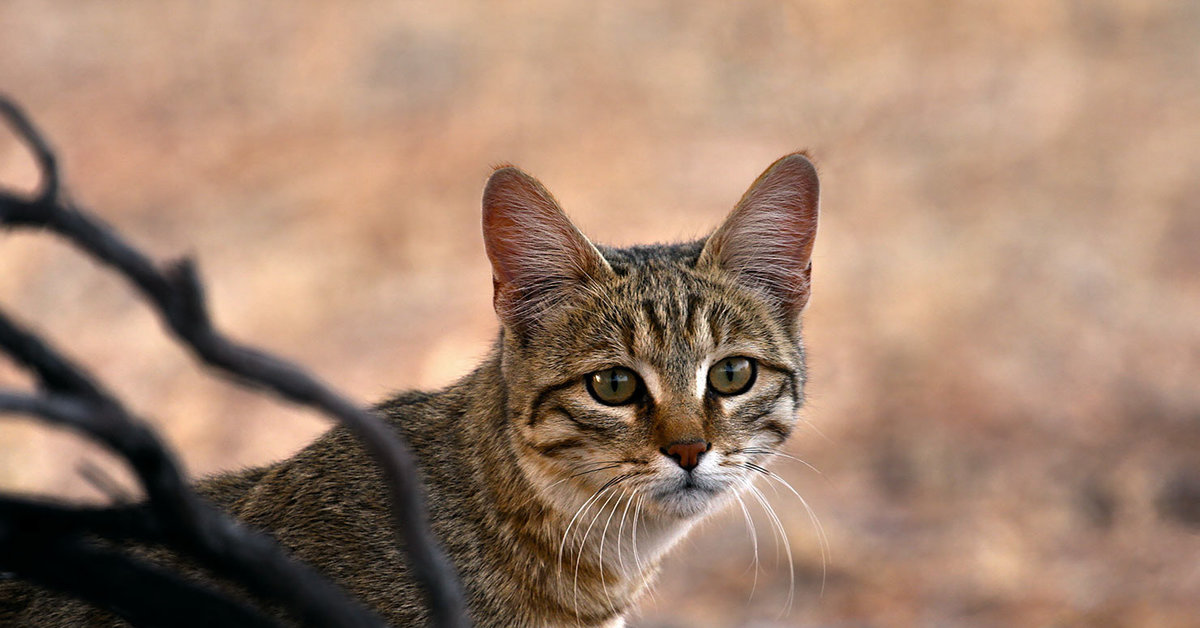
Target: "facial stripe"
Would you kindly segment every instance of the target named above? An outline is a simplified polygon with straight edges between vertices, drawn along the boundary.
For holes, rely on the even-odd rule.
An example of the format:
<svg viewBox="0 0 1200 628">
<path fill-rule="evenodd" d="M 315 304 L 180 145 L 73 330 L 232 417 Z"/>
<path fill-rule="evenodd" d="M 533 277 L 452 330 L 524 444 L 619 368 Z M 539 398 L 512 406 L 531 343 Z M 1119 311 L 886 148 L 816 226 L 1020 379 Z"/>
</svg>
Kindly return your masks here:
<svg viewBox="0 0 1200 628">
<path fill-rule="evenodd" d="M 790 394 L 793 400 L 793 409 L 798 410 L 803 401 L 803 396 L 802 389 L 799 384 L 801 378 L 800 374 L 793 372 L 788 372 L 788 377 L 785 383 L 788 385 Z"/>
<path fill-rule="evenodd" d="M 531 443 L 530 446 L 543 455 L 553 457 L 571 449 L 579 448 L 585 446 L 585 441 L 579 438 L 571 437 L 558 440 L 554 440 L 547 443 Z"/>
<path fill-rule="evenodd" d="M 686 299 L 686 313 L 685 328 L 689 336 L 694 339 L 697 335 L 696 323 L 698 311 L 702 304 L 702 299 L 699 294 L 688 292 Z"/>
<path fill-rule="evenodd" d="M 635 326 L 631 318 L 626 318 L 622 323 L 620 333 L 624 351 L 628 355 L 634 355 L 636 342 L 635 335 Z"/>
<path fill-rule="evenodd" d="M 667 333 L 662 321 L 658 315 L 654 301 L 647 299 L 642 301 L 643 310 L 645 315 L 648 328 L 655 338 L 656 343 L 660 345 L 664 344 Z"/>
<path fill-rule="evenodd" d="M 707 320 L 710 333 L 712 337 L 713 346 L 720 346 L 724 342 L 726 335 L 724 332 L 724 327 L 722 323 L 721 308 L 717 307 L 710 307 L 708 311 Z"/>
<path fill-rule="evenodd" d="M 550 395 L 564 389 L 577 383 L 577 379 L 573 378 L 561 382 L 543 389 L 537 395 L 531 405 L 527 424 L 531 427 L 536 426 L 541 415 L 540 410 L 541 405 L 545 403 Z"/>
<path fill-rule="evenodd" d="M 557 405 L 550 410 L 550 412 L 557 412 L 563 415 L 576 428 L 581 431 L 597 435 L 608 436 L 617 426 L 604 426 L 580 420 L 570 411 L 565 407 L 561 405 Z"/>
<path fill-rule="evenodd" d="M 781 441 L 785 441 L 789 437 L 792 429 L 775 419 L 769 419 L 761 424 L 761 429 L 777 436 Z"/>
<path fill-rule="evenodd" d="M 777 407 L 781 398 L 791 393 L 791 384 L 789 379 L 783 378 L 774 390 L 761 396 L 754 400 L 755 407 L 760 408 L 769 412 L 773 412 Z"/>
</svg>

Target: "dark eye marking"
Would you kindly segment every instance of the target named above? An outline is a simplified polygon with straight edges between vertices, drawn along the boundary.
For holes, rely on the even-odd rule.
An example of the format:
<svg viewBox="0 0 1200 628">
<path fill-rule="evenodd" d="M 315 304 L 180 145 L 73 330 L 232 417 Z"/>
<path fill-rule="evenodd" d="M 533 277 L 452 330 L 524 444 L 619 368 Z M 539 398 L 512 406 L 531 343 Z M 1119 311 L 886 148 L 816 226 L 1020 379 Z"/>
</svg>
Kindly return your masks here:
<svg viewBox="0 0 1200 628">
<path fill-rule="evenodd" d="M 578 378 L 571 378 L 548 387 L 540 391 L 534 400 L 530 407 L 530 414 L 528 420 L 529 427 L 533 427 L 537 424 L 542 413 L 540 411 L 541 407 L 548 399 L 550 395 L 574 385 L 578 382 Z"/>
<path fill-rule="evenodd" d="M 776 412 L 780 401 L 791 389 L 789 380 L 783 380 L 772 392 L 764 394 L 748 403 L 742 410 L 744 418 L 739 418 L 744 424 L 753 424 Z"/>
<path fill-rule="evenodd" d="M 566 418 L 574 427 L 583 432 L 600 436 L 611 437 L 614 431 L 621 431 L 623 426 L 611 424 L 603 424 L 581 420 L 574 414 L 559 404 L 548 411 L 551 412 L 557 412 Z"/>
<path fill-rule="evenodd" d="M 552 457 L 571 449 L 583 447 L 586 443 L 583 439 L 571 437 L 542 444 L 531 443 L 530 446 L 543 455 Z"/>
</svg>

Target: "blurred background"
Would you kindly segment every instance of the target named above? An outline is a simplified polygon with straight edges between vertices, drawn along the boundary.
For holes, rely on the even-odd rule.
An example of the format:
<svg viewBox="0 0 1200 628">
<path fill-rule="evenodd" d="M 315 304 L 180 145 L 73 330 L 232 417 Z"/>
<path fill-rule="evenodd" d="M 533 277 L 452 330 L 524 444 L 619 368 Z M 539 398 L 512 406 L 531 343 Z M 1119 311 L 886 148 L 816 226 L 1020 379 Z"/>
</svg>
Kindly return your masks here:
<svg viewBox="0 0 1200 628">
<path fill-rule="evenodd" d="M 807 499 L 829 535 L 828 560 L 799 500 L 764 486 L 790 538 L 795 585 L 766 515 L 753 509 L 761 561 L 755 569 L 751 538 L 739 511 L 716 517 L 677 550 L 631 626 L 1195 626 L 1200 613 L 1200 86 L 1200 4 L 1193 2 L 664 2 L 581 4 L 548 2 L 114 2 L 10 0 L 0 4 L 0 87 L 25 106 L 57 146 L 72 194 L 160 259 L 195 254 L 206 278 L 217 320 L 230 333 L 296 359 L 365 403 L 402 388 L 444 386 L 484 356 L 496 330 L 479 224 L 479 194 L 493 164 L 512 161 L 540 177 L 594 240 L 616 245 L 697 237 L 715 226 L 760 171 L 785 152 L 808 148 L 821 170 L 824 194 L 812 300 L 805 316 L 812 371 L 807 422 L 788 450 L 821 471 L 787 460 L 774 467 Z M 48 236 L 0 233 L 0 306 L 68 348 L 161 429 L 195 476 L 284 458 L 327 428 L 325 420 L 207 377 L 169 341 L 129 288 Z M 127 473 L 103 452 L 67 433 L 8 416 L 0 424 L 0 489 L 104 501 L 79 471 L 91 464 L 128 483 Z M 7 134 L 0 138 L 0 182 L 32 190 L 37 177 L 27 153 Z M 0 386 L 28 386 L 28 380 L 0 359 Z"/>
</svg>

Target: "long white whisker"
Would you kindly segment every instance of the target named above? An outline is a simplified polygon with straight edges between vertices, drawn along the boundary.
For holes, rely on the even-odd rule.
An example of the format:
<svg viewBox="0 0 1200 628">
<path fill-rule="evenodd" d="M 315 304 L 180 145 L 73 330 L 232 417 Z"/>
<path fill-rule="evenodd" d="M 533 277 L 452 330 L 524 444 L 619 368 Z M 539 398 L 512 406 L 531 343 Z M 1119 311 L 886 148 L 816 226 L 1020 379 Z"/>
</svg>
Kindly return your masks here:
<svg viewBox="0 0 1200 628">
<path fill-rule="evenodd" d="M 635 488 L 633 494 L 630 495 L 623 512 L 618 531 L 618 538 L 617 540 L 618 546 L 617 550 L 620 569 L 623 574 L 627 573 L 623 560 L 622 544 L 623 532 L 625 525 L 626 516 L 634 499 L 638 495 Z"/>
<path fill-rule="evenodd" d="M 829 561 L 829 544 L 828 539 L 821 523 L 815 512 L 801 495 L 785 480 L 780 476 L 772 472 L 767 475 L 773 480 L 780 483 L 792 493 L 801 503 L 811 521 L 818 536 L 819 543 L 822 562 L 822 578 L 821 595 L 823 595 L 825 589 L 827 573 L 827 565 Z"/>
<path fill-rule="evenodd" d="M 561 585 L 561 571 L 564 552 L 570 531 L 581 513 L 587 508 L 604 492 L 623 476 L 618 476 L 618 478 L 611 479 L 603 485 L 591 496 L 580 507 L 573 516 L 564 532 L 557 559 L 557 580 L 559 585 Z M 583 551 L 577 552 L 577 563 Z"/>
<path fill-rule="evenodd" d="M 637 542 L 637 532 L 640 522 L 640 516 L 643 504 L 643 496 L 639 494 L 637 503 L 635 507 L 632 529 L 632 541 L 635 564 L 642 578 L 643 584 L 643 588 L 647 592 L 653 601 L 655 597 L 652 589 L 648 585 L 649 574 L 640 560 Z"/>
<path fill-rule="evenodd" d="M 800 458 L 786 453 L 764 449 L 753 448 L 741 449 L 741 453 L 755 454 L 782 457 L 795 461 L 803 465 L 812 471 L 823 477 L 826 477 L 824 473 L 808 462 Z"/>
<path fill-rule="evenodd" d="M 789 587 L 787 599 L 783 610 L 780 614 L 779 619 L 790 613 L 794 599 L 795 580 L 794 565 L 790 544 L 785 528 L 772 507 L 763 495 L 756 487 L 749 485 L 748 489 L 752 495 L 765 510 L 773 524 L 777 529 L 782 540 L 789 568 Z"/>
<path fill-rule="evenodd" d="M 775 559 L 777 563 L 780 559 L 780 549 L 783 544 L 780 538 L 779 528 L 774 525 L 774 521 L 769 519 L 771 524 L 770 528 L 775 549 Z M 746 489 L 751 492 L 757 503 L 762 507 L 765 497 L 753 483 L 748 483 Z"/>
<path fill-rule="evenodd" d="M 622 461 L 604 461 L 606 462 L 594 463 L 591 464 L 599 464 L 604 466 L 576 473 L 565 478 L 559 480 L 547 486 L 545 490 L 551 489 L 561 484 L 577 477 L 617 468 L 626 463 Z M 539 494 L 535 492 L 517 506 L 522 507 L 539 498 Z"/>
<path fill-rule="evenodd" d="M 747 600 L 752 600 L 756 589 L 759 572 L 759 559 L 758 544 L 756 532 L 750 513 L 740 495 L 734 494 L 734 497 L 738 504 L 743 514 L 752 543 L 753 553 L 753 565 L 754 573 L 751 591 Z"/>
<path fill-rule="evenodd" d="M 638 519 L 642 505 L 642 497 L 639 493 L 637 496 L 637 504 L 635 508 L 632 529 L 632 546 L 635 564 L 640 574 L 643 570 L 639 555 L 637 541 Z"/>
<path fill-rule="evenodd" d="M 579 515 L 587 508 L 603 488 L 603 487 L 585 501 L 576 512 L 573 516 L 564 532 L 562 540 L 560 543 L 560 549 L 557 560 L 558 584 L 561 585 L 561 570 L 567 539 L 571 529 Z"/>
<path fill-rule="evenodd" d="M 578 616 L 578 588 L 577 590 L 579 570 L 583 559 L 584 550 L 590 532 L 596 521 L 616 493 L 610 493 L 608 497 L 600 507 L 585 531 L 579 545 L 580 549 L 577 555 L 573 579 L 573 597 L 576 613 Z M 609 481 L 601 490 L 601 493 L 609 491 L 616 486 L 619 482 L 633 476 L 630 473 Z M 600 576 L 602 583 L 604 576 L 602 566 Z"/>
<path fill-rule="evenodd" d="M 627 495 L 622 488 L 621 494 L 608 517 L 601 533 L 601 539 L 598 550 L 602 588 L 610 609 L 616 615 L 616 610 L 608 590 L 606 580 L 604 576 L 604 548 L 610 523 L 619 506 L 621 499 Z M 617 550 L 619 556 L 619 537 Z M 602 506 L 601 511 L 605 508 Z M 607 500 L 605 505 L 607 507 Z"/>
</svg>

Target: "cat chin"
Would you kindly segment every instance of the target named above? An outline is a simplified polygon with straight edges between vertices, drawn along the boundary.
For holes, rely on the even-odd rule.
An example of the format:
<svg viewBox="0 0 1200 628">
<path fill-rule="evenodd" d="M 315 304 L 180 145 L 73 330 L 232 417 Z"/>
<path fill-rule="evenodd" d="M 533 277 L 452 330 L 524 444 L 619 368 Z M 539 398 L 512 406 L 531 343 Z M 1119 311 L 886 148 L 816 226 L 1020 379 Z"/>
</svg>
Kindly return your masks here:
<svg viewBox="0 0 1200 628">
<path fill-rule="evenodd" d="M 661 513 L 666 516 L 677 519 L 694 519 L 711 513 L 728 499 L 728 488 L 705 483 L 684 483 L 680 482 L 653 494 L 655 503 Z"/>
</svg>

